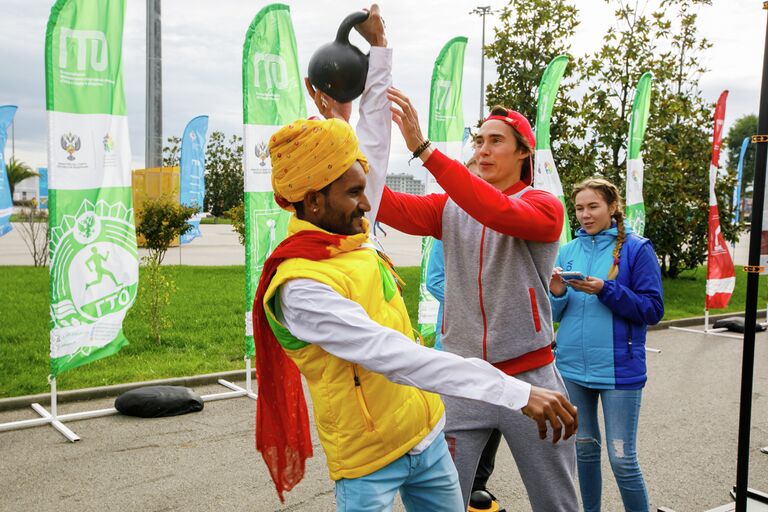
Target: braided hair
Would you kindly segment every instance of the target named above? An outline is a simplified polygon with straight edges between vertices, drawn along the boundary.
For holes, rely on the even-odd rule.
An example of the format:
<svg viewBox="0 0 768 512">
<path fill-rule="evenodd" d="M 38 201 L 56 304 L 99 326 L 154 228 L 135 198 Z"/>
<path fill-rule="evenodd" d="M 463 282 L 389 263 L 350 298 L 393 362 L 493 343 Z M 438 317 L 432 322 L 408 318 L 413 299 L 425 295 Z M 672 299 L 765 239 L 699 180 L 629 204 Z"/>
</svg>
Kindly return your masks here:
<svg viewBox="0 0 768 512">
<path fill-rule="evenodd" d="M 601 178 L 589 178 L 574 186 L 571 196 L 571 200 L 575 202 L 577 194 L 587 189 L 590 189 L 598 193 L 609 206 L 615 205 L 615 211 L 612 215 L 612 219 L 616 222 L 618 234 L 613 253 L 613 263 L 608 274 L 607 279 L 612 280 L 616 278 L 618 273 L 621 249 L 625 240 L 626 236 L 624 223 L 625 217 L 622 203 L 618 188 L 610 182 Z"/>
</svg>

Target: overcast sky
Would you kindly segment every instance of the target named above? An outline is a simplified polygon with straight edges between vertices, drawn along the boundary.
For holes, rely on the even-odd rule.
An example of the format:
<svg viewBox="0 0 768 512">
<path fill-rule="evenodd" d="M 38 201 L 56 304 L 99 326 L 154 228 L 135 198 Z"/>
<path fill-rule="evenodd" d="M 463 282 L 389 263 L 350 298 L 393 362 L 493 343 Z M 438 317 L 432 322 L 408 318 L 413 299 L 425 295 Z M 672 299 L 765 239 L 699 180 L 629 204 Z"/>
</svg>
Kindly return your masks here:
<svg viewBox="0 0 768 512">
<path fill-rule="evenodd" d="M 242 135 L 241 55 L 245 33 L 254 16 L 267 3 L 250 0 L 162 0 L 163 45 L 163 136 L 180 135 L 187 121 L 200 114 L 210 115 L 209 130 Z M 412 98 L 423 120 L 427 115 L 431 70 L 442 45 L 459 34 L 468 37 L 463 85 L 465 125 L 474 122 L 479 115 L 481 18 L 468 12 L 478 5 L 489 5 L 495 10 L 506 4 L 498 0 L 383 0 L 379 2 L 387 25 L 388 39 L 394 51 L 394 84 Z M 18 158 L 35 167 L 46 166 L 46 132 L 44 58 L 45 27 L 53 0 L 0 0 L 0 105 L 18 104 L 15 126 L 15 151 Z M 715 45 L 702 58 L 709 70 L 700 80 L 704 95 L 713 102 L 724 88 L 730 89 L 725 128 L 743 114 L 757 113 L 767 13 L 759 0 L 713 0 L 713 6 L 700 8 L 699 32 Z M 136 168 L 144 167 L 145 69 L 145 0 L 128 0 L 123 44 L 125 81 L 133 164 Z M 367 5 L 359 1 L 341 0 L 326 2 L 305 0 L 289 2 L 299 50 L 300 68 L 304 74 L 313 50 L 332 39 L 344 15 Z M 581 23 L 571 43 L 573 55 L 595 51 L 613 20 L 612 10 L 603 0 L 576 0 Z M 406 162 L 408 154 L 395 127 L 390 172 L 409 171 Z M 486 42 L 490 42 L 499 16 L 487 17 Z M 486 84 L 496 79 L 494 62 L 486 60 Z M 639 0 L 649 14 L 657 0 Z M 424 170 L 415 166 L 409 170 L 422 179 Z M 11 156 L 10 133 L 5 155 Z M 306 96 L 310 114 L 317 113 Z M 359 37 L 354 41 L 366 46 Z"/>
</svg>

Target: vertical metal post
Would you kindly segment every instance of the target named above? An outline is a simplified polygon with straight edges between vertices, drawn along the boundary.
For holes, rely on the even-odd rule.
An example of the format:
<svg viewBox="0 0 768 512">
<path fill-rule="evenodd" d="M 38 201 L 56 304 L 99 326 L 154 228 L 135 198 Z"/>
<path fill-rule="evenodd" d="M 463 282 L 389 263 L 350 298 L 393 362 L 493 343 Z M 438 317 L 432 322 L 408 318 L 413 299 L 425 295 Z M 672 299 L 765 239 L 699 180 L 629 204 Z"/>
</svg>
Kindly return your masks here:
<svg viewBox="0 0 768 512">
<path fill-rule="evenodd" d="M 55 420 L 58 413 L 55 406 L 57 406 L 56 401 L 56 379 L 55 377 L 51 379 L 51 415 Z"/>
<path fill-rule="evenodd" d="M 485 105 L 484 96 L 484 57 L 485 35 L 485 21 L 486 11 L 484 11 L 482 15 L 482 31 L 481 54 L 481 74 L 480 97 L 480 103 L 479 118 L 481 121 L 484 117 L 484 103 Z"/>
<path fill-rule="evenodd" d="M 484 108 L 485 104 L 484 97 L 484 58 L 485 36 L 485 18 L 487 14 L 490 14 L 491 10 L 490 6 L 483 6 L 481 7 L 477 7 L 470 12 L 470 14 L 479 14 L 482 18 L 482 31 L 481 54 L 481 73 L 480 96 L 479 122 L 481 122 L 484 118 Z"/>
<path fill-rule="evenodd" d="M 754 367 L 755 333 L 759 280 L 759 273 L 749 272 L 747 278 L 747 288 L 745 318 L 745 329 L 743 341 L 742 372 L 739 419 L 737 469 L 736 498 L 736 512 L 747 512 L 747 499 L 749 464 L 749 451 Z M 753 201 L 748 262 L 749 266 L 758 266 L 760 258 L 760 244 L 763 225 L 763 216 L 766 176 L 766 165 L 768 161 L 768 147 L 765 142 L 759 142 L 756 149 L 756 164 L 754 176 Z M 767 22 L 759 112 L 758 133 L 764 137 L 768 132 L 768 22 Z M 763 10 L 768 9 L 768 2 L 763 2 Z"/>
<path fill-rule="evenodd" d="M 244 358 L 245 359 L 246 373 L 246 389 L 248 393 L 253 393 L 252 383 L 251 370 L 251 361 L 250 357 L 246 355 Z"/>
<path fill-rule="evenodd" d="M 15 159 L 15 119 L 14 119 L 11 124 L 11 128 L 12 148 L 12 159 L 16 160 Z"/>
<path fill-rule="evenodd" d="M 146 126 L 145 153 L 145 168 L 162 167 L 162 69 L 161 46 L 161 0 L 147 0 L 146 7 Z"/>
<path fill-rule="evenodd" d="M 51 415 L 55 421 L 57 417 L 57 392 L 56 379 L 52 377 L 50 381 L 51 392 L 51 396 L 50 405 Z"/>
</svg>

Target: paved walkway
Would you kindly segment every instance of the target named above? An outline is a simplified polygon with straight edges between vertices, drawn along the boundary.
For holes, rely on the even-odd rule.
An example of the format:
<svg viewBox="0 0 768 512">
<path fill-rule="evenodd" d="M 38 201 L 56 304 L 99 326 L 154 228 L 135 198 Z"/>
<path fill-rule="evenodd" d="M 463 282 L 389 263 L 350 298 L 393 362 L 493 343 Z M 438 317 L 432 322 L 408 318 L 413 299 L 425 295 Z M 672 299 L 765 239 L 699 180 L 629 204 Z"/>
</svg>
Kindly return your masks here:
<svg viewBox="0 0 768 512">
<path fill-rule="evenodd" d="M 226 224 L 204 224 L 200 226 L 203 235 L 189 244 L 169 249 L 164 260 L 164 265 L 218 266 L 235 265 L 244 265 L 245 257 L 244 250 L 231 226 Z M 385 227 L 387 235 L 381 235 L 379 240 L 397 266 L 420 266 L 421 237 L 413 237 Z M 0 265 L 32 265 L 33 261 L 20 234 L 21 230 L 15 229 L 0 238 Z M 146 250 L 140 249 L 140 256 L 146 255 Z"/>
<path fill-rule="evenodd" d="M 230 225 L 222 224 L 205 224 L 200 226 L 203 236 L 180 248 L 172 248 L 168 251 L 163 264 L 168 265 L 217 266 L 244 265 L 244 250 Z M 421 238 L 405 234 L 385 226 L 386 235 L 380 234 L 379 239 L 386 252 L 398 266 L 419 266 L 421 261 L 420 256 Z M 32 259 L 20 235 L 20 230 L 16 229 L 0 238 L 0 265 L 32 265 Z M 735 248 L 735 265 L 747 265 L 748 259 L 749 233 L 745 233 Z M 140 255 L 144 255 L 145 251 L 141 248 Z"/>
<path fill-rule="evenodd" d="M 113 416 L 68 423 L 83 440 L 73 445 L 48 426 L 0 434 L 0 480 L 3 488 L 0 511 L 186 511 L 292 511 L 321 512 L 334 510 L 333 486 L 328 478 L 323 453 L 313 432 L 315 455 L 308 463 L 305 479 L 287 496 L 286 505 L 280 505 L 265 468 L 254 447 L 254 403 L 247 397 L 207 403 L 203 412 L 177 417 L 152 420 Z M 735 480 L 741 349 L 740 340 L 669 330 L 650 332 L 648 345 L 662 350 L 661 354 L 647 353 L 650 378 L 645 392 L 639 432 L 639 453 L 654 508 L 667 505 L 679 512 L 706 510 L 729 502 L 728 493 Z M 757 450 L 768 443 L 768 333 L 758 334 L 750 457 L 750 486 L 768 492 L 768 457 Z M 502 445 L 490 486 L 510 512 L 530 510 L 525 492 L 508 449 Z M 604 461 L 604 511 L 617 511 L 623 509 L 608 464 Z M 110 407 L 111 399 L 61 405 L 61 413 Z M 0 413 L 0 423 L 35 417 L 30 408 Z M 201 393 L 216 392 L 216 385 L 197 389 Z"/>
</svg>

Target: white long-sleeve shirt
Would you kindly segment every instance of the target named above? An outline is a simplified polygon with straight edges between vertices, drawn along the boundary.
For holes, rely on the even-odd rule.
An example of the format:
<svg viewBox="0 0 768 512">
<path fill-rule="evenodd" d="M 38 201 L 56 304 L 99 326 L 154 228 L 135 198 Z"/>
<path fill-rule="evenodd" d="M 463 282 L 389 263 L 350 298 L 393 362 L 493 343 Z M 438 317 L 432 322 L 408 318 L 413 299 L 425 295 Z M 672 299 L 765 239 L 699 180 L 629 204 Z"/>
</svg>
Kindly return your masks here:
<svg viewBox="0 0 768 512">
<path fill-rule="evenodd" d="M 340 295 L 329 286 L 310 279 L 296 279 L 285 282 L 280 291 L 282 322 L 295 337 L 305 342 L 318 345 L 327 352 L 339 358 L 362 366 L 369 370 L 383 375 L 393 382 L 448 396 L 478 400 L 516 410 L 528 404 L 531 385 L 506 375 L 486 361 L 474 358 L 465 358 L 419 345 L 401 333 L 381 325 L 371 319 L 361 305 Z"/>
<path fill-rule="evenodd" d="M 362 366 L 369 370 L 383 375 L 393 382 L 448 396 L 478 400 L 517 410 L 528 404 L 531 385 L 508 376 L 485 361 L 473 358 L 467 358 L 421 346 L 399 332 L 381 325 L 371 319 L 360 305 L 340 295 L 329 286 L 310 279 L 295 279 L 287 282 L 280 288 L 281 314 L 280 320 L 295 337 L 305 342 L 315 344 L 334 356 Z M 356 127 L 361 149 L 368 159 L 370 169 L 365 192 L 372 206 L 368 216 L 371 221 L 375 219 L 385 181 L 391 141 L 391 120 L 390 103 L 386 96 L 386 90 L 391 84 L 392 49 L 371 47 L 368 75 L 359 110 L 361 116 Z M 415 454 L 424 450 L 443 430 L 445 419 L 444 415 L 433 430 L 408 453 Z M 365 246 L 357 250 L 375 250 Z"/>
<path fill-rule="evenodd" d="M 364 90 L 359 107 L 360 118 L 356 126 L 361 151 L 368 158 L 369 170 L 365 192 L 370 204 L 371 210 L 365 214 L 372 226 L 376 218 L 385 183 L 390 152 L 392 124 L 390 108 L 391 104 L 386 95 L 386 91 L 392 84 L 391 70 L 392 64 L 392 48 L 371 47 L 370 52 L 368 73 Z"/>
</svg>

